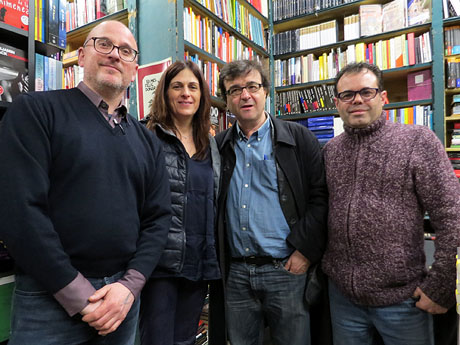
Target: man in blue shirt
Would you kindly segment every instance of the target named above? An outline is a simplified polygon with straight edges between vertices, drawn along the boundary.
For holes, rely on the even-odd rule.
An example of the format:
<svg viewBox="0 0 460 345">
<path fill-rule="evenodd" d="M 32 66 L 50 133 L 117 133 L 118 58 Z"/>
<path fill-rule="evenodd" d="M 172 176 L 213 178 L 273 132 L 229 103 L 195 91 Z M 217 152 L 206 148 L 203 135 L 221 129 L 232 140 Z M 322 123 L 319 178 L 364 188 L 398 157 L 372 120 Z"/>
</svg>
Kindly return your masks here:
<svg viewBox="0 0 460 345">
<path fill-rule="evenodd" d="M 258 61 L 234 61 L 224 66 L 220 73 L 219 87 L 230 112 L 236 116 L 236 124 L 216 137 L 222 157 L 222 187 L 219 199 L 218 226 L 218 243 L 219 257 L 224 279 L 226 324 L 229 339 L 233 345 L 258 344 L 265 319 L 270 329 L 272 340 L 275 345 L 287 344 L 294 345 L 310 344 L 309 311 L 303 299 L 308 268 L 319 261 L 325 248 L 326 234 L 327 192 L 320 146 L 314 135 L 306 128 L 295 123 L 282 121 L 269 116 L 264 109 L 269 86 L 269 81 Z"/>
</svg>

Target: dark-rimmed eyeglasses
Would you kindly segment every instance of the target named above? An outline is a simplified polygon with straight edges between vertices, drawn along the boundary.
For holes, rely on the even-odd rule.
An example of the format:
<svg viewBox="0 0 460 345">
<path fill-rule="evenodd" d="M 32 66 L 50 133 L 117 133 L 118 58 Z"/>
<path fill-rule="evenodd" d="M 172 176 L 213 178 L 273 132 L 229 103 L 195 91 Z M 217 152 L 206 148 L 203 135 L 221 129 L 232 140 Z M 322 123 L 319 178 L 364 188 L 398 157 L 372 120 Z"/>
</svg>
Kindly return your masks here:
<svg viewBox="0 0 460 345">
<path fill-rule="evenodd" d="M 341 101 L 346 103 L 350 103 L 354 101 L 355 98 L 358 93 L 363 101 L 369 101 L 374 98 L 375 98 L 378 93 L 379 92 L 380 92 L 379 88 L 370 88 L 366 87 L 361 89 L 357 91 L 346 90 L 337 94 L 337 98 Z"/>
<path fill-rule="evenodd" d="M 241 95 L 243 91 L 243 89 L 245 89 L 250 93 L 254 93 L 258 91 L 263 85 L 264 84 L 254 82 L 250 82 L 250 83 L 243 87 L 239 87 L 235 86 L 236 87 L 232 87 L 225 93 L 228 95 L 232 97 L 236 97 Z"/>
<path fill-rule="evenodd" d="M 131 62 L 135 60 L 137 55 L 140 54 L 136 50 L 128 46 L 117 46 L 113 44 L 113 42 L 106 38 L 102 37 L 92 37 L 85 42 L 83 46 L 86 47 L 86 46 L 90 40 L 94 40 L 94 49 L 98 52 L 104 54 L 110 54 L 117 47 L 119 57 L 123 60 L 127 62 Z"/>
</svg>

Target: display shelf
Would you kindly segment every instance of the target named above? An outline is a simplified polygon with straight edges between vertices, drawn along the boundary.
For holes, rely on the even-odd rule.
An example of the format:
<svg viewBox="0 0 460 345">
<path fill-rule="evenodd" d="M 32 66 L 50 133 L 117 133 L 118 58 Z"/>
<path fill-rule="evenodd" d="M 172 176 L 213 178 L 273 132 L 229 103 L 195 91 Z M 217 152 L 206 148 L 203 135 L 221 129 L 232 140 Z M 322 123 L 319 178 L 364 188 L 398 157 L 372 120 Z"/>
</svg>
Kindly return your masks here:
<svg viewBox="0 0 460 345">
<path fill-rule="evenodd" d="M 234 28 L 208 9 L 196 1 L 194 0 L 184 0 L 184 6 L 190 6 L 198 13 L 211 19 L 225 30 L 243 42 L 244 45 L 253 49 L 260 55 L 267 57 L 269 55 L 266 49 L 261 46 L 256 44 L 243 34 Z"/>
<path fill-rule="evenodd" d="M 424 24 L 407 27 L 397 30 L 390 31 L 370 36 L 364 36 L 356 39 L 350 40 L 340 40 L 336 43 L 331 44 L 317 47 L 284 54 L 275 55 L 274 58 L 277 60 L 284 60 L 289 58 L 294 57 L 310 54 L 317 54 L 325 52 L 335 48 L 344 47 L 362 42 L 367 44 L 381 40 L 386 40 L 390 38 L 413 32 L 417 36 L 425 32 L 429 31 L 431 25 L 429 22 Z"/>
<path fill-rule="evenodd" d="M 279 32 L 284 31 L 295 29 L 304 25 L 308 22 L 308 25 L 312 25 L 325 21 L 343 17 L 348 15 L 355 14 L 359 11 L 359 5 L 375 4 L 384 3 L 390 1 L 372 0 L 360 0 L 334 7 L 319 10 L 312 13 L 306 14 L 277 21 L 276 20 L 273 24 L 275 32 Z"/>
<path fill-rule="evenodd" d="M 221 67 L 226 64 L 225 63 L 225 62 L 214 55 L 211 54 L 200 48 L 189 42 L 185 40 L 184 41 L 184 48 L 189 52 L 194 54 L 198 54 L 201 60 L 208 61 L 216 63 Z"/>
</svg>

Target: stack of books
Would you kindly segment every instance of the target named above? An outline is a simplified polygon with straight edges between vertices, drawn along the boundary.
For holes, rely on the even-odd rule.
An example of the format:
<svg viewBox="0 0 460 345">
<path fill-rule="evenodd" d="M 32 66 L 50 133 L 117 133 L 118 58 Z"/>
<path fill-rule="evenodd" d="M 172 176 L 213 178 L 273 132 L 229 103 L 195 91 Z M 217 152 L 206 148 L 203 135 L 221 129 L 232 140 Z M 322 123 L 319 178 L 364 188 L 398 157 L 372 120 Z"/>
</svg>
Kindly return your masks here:
<svg viewBox="0 0 460 345">
<path fill-rule="evenodd" d="M 312 131 L 315 135 L 320 143 L 322 145 L 334 137 L 334 116 L 323 116 L 321 117 L 313 117 L 307 119 L 307 125 L 308 129 Z"/>
<path fill-rule="evenodd" d="M 460 181 L 460 152 L 447 152 L 450 162 L 451 160 L 452 166 L 457 177 Z"/>
</svg>

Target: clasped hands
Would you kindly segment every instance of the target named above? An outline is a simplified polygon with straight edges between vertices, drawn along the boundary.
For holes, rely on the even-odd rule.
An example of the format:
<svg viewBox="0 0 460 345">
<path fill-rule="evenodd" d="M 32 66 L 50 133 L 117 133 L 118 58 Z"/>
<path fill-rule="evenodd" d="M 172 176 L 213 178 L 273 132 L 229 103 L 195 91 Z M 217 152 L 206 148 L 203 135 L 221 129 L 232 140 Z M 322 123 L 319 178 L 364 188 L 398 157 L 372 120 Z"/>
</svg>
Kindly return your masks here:
<svg viewBox="0 0 460 345">
<path fill-rule="evenodd" d="M 120 283 L 113 283 L 105 286 L 98 290 L 88 299 L 90 303 L 79 313 L 83 315 L 82 320 L 98 331 L 98 334 L 104 336 L 116 330 L 123 321 L 128 313 L 134 301 L 134 297 L 130 290 Z"/>
</svg>

